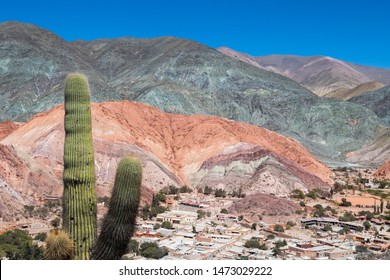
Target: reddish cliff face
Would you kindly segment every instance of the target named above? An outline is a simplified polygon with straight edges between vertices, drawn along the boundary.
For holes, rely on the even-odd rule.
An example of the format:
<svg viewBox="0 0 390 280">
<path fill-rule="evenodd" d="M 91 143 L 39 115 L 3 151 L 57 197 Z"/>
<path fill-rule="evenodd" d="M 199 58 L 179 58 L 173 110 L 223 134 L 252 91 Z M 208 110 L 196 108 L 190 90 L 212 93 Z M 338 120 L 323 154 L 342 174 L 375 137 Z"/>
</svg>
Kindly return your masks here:
<svg viewBox="0 0 390 280">
<path fill-rule="evenodd" d="M 0 123 L 0 142 L 3 139 L 19 127 L 20 125 L 15 123 L 11 121 L 6 121 L 2 123 Z"/>
<path fill-rule="evenodd" d="M 293 187 L 297 182 L 308 188 L 313 184 L 324 186 L 324 181 L 330 183 L 331 172 L 325 165 L 318 161 L 302 146 L 296 141 L 259 127 L 210 116 L 184 116 L 164 113 L 153 107 L 140 103 L 121 101 L 123 102 L 98 103 L 92 104 L 94 146 L 97 178 L 97 191 L 99 196 L 109 195 L 114 180 L 116 168 L 121 158 L 129 154 L 135 154 L 141 159 L 144 168 L 142 184 L 144 188 L 149 188 L 155 191 L 169 185 L 179 186 L 193 183 L 191 176 L 198 174 L 202 167 L 221 161 L 222 165 L 230 160 L 244 162 L 262 160 L 265 156 L 271 158 L 262 168 L 268 172 L 255 172 L 250 181 L 252 187 L 250 193 L 263 192 L 256 182 L 269 175 L 278 176 L 282 173 L 289 173 L 278 184 L 291 180 Z M 12 155 L 3 154 L 8 165 L 0 173 L 0 179 L 19 191 L 22 196 L 49 193 L 61 195 L 62 191 L 63 152 L 64 130 L 63 125 L 64 113 L 63 106 L 58 106 L 52 110 L 38 115 L 25 124 L 19 127 L 1 141 L 4 149 L 12 149 Z M 233 154 L 224 159 L 223 152 L 227 149 L 234 149 Z M 9 167 L 11 162 L 17 162 L 21 167 Z M 12 175 L 20 170 L 24 170 L 22 176 Z M 149 190 L 145 194 L 145 200 L 151 195 Z M 244 176 L 238 172 L 235 176 Z"/>
<path fill-rule="evenodd" d="M 381 179 L 390 180 L 390 160 L 389 160 L 386 162 L 380 167 L 378 169 L 375 173 L 374 176 Z"/>
<path fill-rule="evenodd" d="M 127 144 L 134 145 L 154 155 L 180 178 L 183 182 L 187 182 L 188 176 L 196 172 L 207 159 L 220 153 L 227 147 L 243 142 L 258 146 L 296 163 L 304 169 L 325 181 L 330 182 L 331 171 L 323 164 L 317 160 L 301 145 L 296 141 L 260 127 L 216 117 L 206 116 L 189 116 L 164 113 L 153 107 L 140 103 L 123 101 L 121 102 L 97 103 L 92 105 L 93 125 L 93 134 L 98 146 L 102 144 L 102 152 L 111 153 L 111 144 Z M 49 161 L 55 161 L 62 162 L 63 137 L 63 105 L 48 112 L 39 114 L 30 121 L 3 140 L 3 144 L 11 144 L 19 147 L 36 157 L 45 158 Z"/>
</svg>

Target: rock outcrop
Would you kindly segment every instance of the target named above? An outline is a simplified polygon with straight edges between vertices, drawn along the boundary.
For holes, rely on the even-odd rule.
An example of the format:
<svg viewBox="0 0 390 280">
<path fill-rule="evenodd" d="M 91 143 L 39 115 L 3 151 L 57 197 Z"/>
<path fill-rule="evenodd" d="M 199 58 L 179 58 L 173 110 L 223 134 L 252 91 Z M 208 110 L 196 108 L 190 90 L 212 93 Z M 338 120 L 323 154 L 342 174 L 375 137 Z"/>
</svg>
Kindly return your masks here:
<svg viewBox="0 0 390 280">
<path fill-rule="evenodd" d="M 19 124 L 15 123 L 11 121 L 6 121 L 2 123 L 0 123 L 0 142 L 3 139 L 19 127 Z"/>
<path fill-rule="evenodd" d="M 377 170 L 374 174 L 374 176 L 380 179 L 389 180 L 390 180 L 390 160 L 388 161 L 380 167 Z"/>
</svg>

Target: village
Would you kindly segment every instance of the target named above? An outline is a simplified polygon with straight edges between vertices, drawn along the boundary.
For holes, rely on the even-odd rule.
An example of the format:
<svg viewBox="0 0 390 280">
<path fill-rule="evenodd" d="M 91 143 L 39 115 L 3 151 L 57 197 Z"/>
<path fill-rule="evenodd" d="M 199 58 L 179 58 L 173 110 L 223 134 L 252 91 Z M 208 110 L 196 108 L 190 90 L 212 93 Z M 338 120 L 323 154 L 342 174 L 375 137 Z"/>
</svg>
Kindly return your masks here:
<svg viewBox="0 0 390 280">
<path fill-rule="evenodd" d="M 266 216 L 255 218 L 245 213 L 230 213 L 231 206 L 242 198 L 245 194 L 227 194 L 220 190 L 197 191 L 186 187 L 180 188 L 169 187 L 168 189 L 153 196 L 152 203 L 143 206 L 140 211 L 129 251 L 123 258 L 128 259 L 143 259 L 147 258 L 200 260 L 215 259 L 242 259 L 255 260 L 278 259 L 353 259 L 362 254 L 380 255 L 388 251 L 390 244 L 390 195 L 389 182 L 379 181 L 371 176 L 372 171 L 368 169 L 339 169 L 334 170 L 334 185 L 328 197 L 315 190 L 305 193 L 299 190 L 293 190 L 289 199 L 301 207 L 289 217 Z M 17 228 L 25 230 L 33 237 L 59 226 L 61 209 L 58 203 L 59 198 L 47 196 L 45 205 L 51 205 L 54 210 L 45 221 L 38 218 L 22 220 L 17 222 L 0 222 L 1 233 Z M 98 205 L 99 221 L 103 219 L 107 206 L 108 200 L 102 199 Z M 139 249 L 151 244 L 156 248 L 151 254 L 143 254 Z M 43 241 L 36 240 L 40 245 L 44 245 Z"/>
</svg>

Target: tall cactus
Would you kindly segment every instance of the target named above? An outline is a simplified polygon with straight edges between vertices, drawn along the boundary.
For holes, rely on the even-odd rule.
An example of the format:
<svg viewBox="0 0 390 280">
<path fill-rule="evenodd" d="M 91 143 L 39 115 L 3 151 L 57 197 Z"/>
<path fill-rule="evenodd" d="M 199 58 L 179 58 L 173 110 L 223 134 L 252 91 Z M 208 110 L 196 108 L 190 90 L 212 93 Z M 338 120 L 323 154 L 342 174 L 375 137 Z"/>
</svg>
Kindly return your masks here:
<svg viewBox="0 0 390 280">
<path fill-rule="evenodd" d="M 138 158 L 130 156 L 122 159 L 118 166 L 112 195 L 110 200 L 108 212 L 103 222 L 102 230 L 92 251 L 91 258 L 96 259 L 113 260 L 120 259 L 125 252 L 130 239 L 134 232 L 136 216 L 137 216 L 140 199 L 142 172 L 142 167 Z"/>
<path fill-rule="evenodd" d="M 65 85 L 65 119 L 64 170 L 63 177 L 64 187 L 63 220 L 65 229 L 68 233 L 74 243 L 74 259 L 89 259 L 91 248 L 96 238 L 96 227 L 97 222 L 96 209 L 95 173 L 94 164 L 94 154 L 92 138 L 91 112 L 90 103 L 90 92 L 87 79 L 84 75 L 78 74 L 70 74 L 67 78 Z"/>
</svg>

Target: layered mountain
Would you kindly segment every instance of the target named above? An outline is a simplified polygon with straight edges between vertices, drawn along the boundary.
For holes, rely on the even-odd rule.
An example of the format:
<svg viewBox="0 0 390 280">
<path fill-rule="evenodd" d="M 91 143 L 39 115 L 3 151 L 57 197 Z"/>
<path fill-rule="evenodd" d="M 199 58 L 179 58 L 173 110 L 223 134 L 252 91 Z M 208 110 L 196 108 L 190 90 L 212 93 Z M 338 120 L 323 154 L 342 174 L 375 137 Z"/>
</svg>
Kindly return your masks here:
<svg viewBox="0 0 390 280">
<path fill-rule="evenodd" d="M 230 193 L 234 191 L 238 192 L 240 188 L 244 189 L 247 194 L 258 193 L 260 189 L 262 193 L 278 194 L 278 196 L 288 196 L 293 189 L 300 189 L 307 192 L 308 189 L 321 188 L 327 189 L 329 186 L 316 176 L 307 172 L 294 162 L 285 158 L 279 156 L 269 150 L 253 145 L 241 142 L 233 146 L 226 148 L 219 154 L 210 158 L 204 162 L 197 172 L 190 176 L 191 185 L 195 185 L 203 189 L 205 187 L 222 188 Z"/>
<path fill-rule="evenodd" d="M 245 193 L 272 193 L 279 196 L 284 196 L 296 187 L 306 191 L 313 188 L 329 188 L 331 172 L 325 165 L 318 161 L 298 142 L 263 128 L 216 117 L 167 114 L 153 107 L 140 103 L 123 102 L 97 103 L 92 105 L 94 149 L 97 180 L 97 191 L 99 196 L 110 195 L 117 166 L 121 158 L 129 154 L 135 154 L 142 160 L 143 168 L 142 187 L 156 191 L 171 185 L 179 187 L 186 184 L 194 188 L 202 187 L 202 183 L 192 179 L 194 177 L 205 180 L 209 178 L 201 175 L 212 162 L 213 168 L 230 168 L 231 172 L 218 180 L 229 189 L 235 177 L 238 181 L 251 184 L 241 186 Z M 22 209 L 24 205 L 32 205 L 45 195 L 62 196 L 63 151 L 64 131 L 63 123 L 64 111 L 62 105 L 49 111 L 38 115 L 11 133 L 1 141 L 2 159 L 0 166 L 0 178 L 6 185 L 8 201 L 0 201 L 4 217 L 9 217 L 13 206 L 17 209 Z M 278 185 L 274 188 L 269 184 L 275 182 Z M 255 170 L 249 174 L 250 166 Z M 283 178 L 278 177 L 286 172 Z"/>
<path fill-rule="evenodd" d="M 372 67 L 358 65 L 346 62 L 326 56 L 313 56 L 279 55 L 259 56 L 255 57 L 247 54 L 237 52 L 226 47 L 223 47 L 218 50 L 232 57 L 253 65 L 259 65 L 262 69 L 266 69 L 286 76 L 296 81 L 320 96 L 328 96 L 345 100 L 344 96 L 347 92 L 364 83 L 372 82 L 376 81 L 386 85 L 390 85 L 390 70 Z"/>
<path fill-rule="evenodd" d="M 83 72 L 89 77 L 93 101 L 134 100 L 150 104 L 166 112 L 186 114 L 199 114 L 219 116 L 260 126 L 297 139 L 315 155 L 329 163 L 337 164 L 344 160 L 343 153 L 358 149 L 374 140 L 382 121 L 372 111 L 354 103 L 321 99 L 296 82 L 288 78 L 229 57 L 216 50 L 192 41 L 169 37 L 150 39 L 125 38 L 104 40 L 67 42 L 50 32 L 32 25 L 11 22 L 0 25 L 0 120 L 25 120 L 36 113 L 49 109 L 58 104 L 62 103 L 63 81 L 67 73 L 77 71 Z"/>
<path fill-rule="evenodd" d="M 351 98 L 349 101 L 363 106 L 371 110 L 377 114 L 384 122 L 388 126 L 390 126 L 390 86 L 387 86 L 380 89 L 362 94 L 362 95 Z"/>
</svg>

